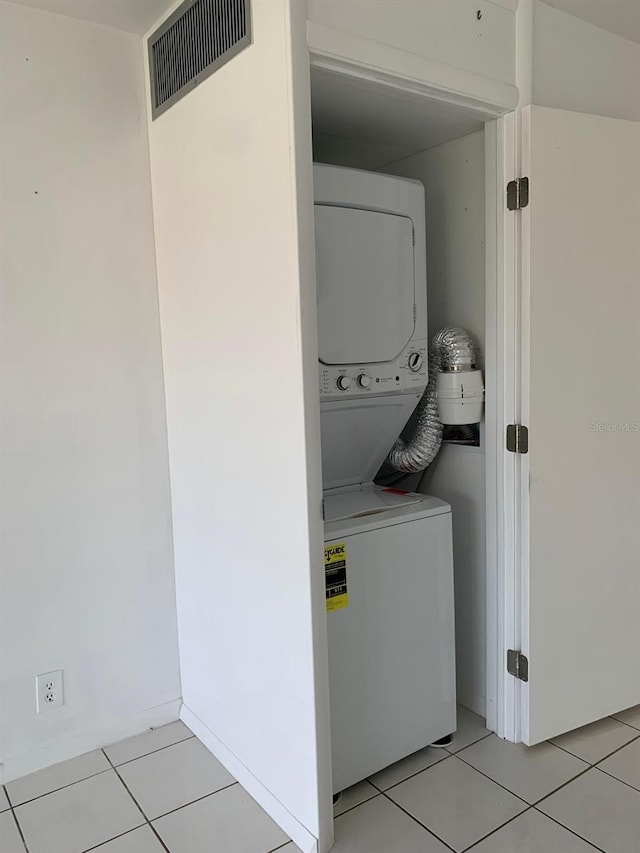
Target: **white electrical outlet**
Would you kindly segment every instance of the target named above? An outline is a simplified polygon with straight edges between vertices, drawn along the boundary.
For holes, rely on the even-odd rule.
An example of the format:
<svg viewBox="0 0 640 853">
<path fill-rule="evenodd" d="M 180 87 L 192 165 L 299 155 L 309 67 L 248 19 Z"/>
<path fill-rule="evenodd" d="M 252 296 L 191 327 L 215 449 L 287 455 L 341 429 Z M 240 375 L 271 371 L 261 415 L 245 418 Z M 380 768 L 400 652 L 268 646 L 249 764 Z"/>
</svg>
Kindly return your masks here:
<svg viewBox="0 0 640 853">
<path fill-rule="evenodd" d="M 63 670 L 57 670 L 36 676 L 36 702 L 37 714 L 60 707 L 64 705 L 63 674 Z"/>
</svg>

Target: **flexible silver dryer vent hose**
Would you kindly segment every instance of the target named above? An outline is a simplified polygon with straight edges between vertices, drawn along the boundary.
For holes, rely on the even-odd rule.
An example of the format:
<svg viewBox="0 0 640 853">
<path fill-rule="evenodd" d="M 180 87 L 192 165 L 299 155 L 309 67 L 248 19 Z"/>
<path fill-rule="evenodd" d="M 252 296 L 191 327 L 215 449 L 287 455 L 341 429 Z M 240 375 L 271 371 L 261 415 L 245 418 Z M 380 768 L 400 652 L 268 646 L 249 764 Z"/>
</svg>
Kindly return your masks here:
<svg viewBox="0 0 640 853">
<path fill-rule="evenodd" d="M 436 333 L 431 343 L 429 355 L 429 375 L 428 384 L 410 422 L 410 435 L 398 438 L 388 456 L 388 461 L 396 470 L 406 473 L 418 472 L 429 466 L 438 453 L 442 442 L 443 428 L 438 413 L 438 406 L 436 394 L 436 381 L 438 373 L 445 371 L 472 370 L 475 365 L 475 347 L 469 335 L 463 328 L 445 327 Z"/>
</svg>

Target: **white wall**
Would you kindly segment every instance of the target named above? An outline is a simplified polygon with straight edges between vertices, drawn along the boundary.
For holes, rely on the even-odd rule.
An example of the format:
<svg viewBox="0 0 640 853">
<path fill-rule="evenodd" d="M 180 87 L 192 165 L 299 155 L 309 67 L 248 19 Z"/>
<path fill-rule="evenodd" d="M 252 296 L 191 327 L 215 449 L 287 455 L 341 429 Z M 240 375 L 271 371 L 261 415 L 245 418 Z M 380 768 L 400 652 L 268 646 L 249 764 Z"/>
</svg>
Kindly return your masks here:
<svg viewBox="0 0 640 853">
<path fill-rule="evenodd" d="M 484 130 L 480 130 L 384 167 L 385 172 L 418 179 L 424 184 L 426 204 L 428 303 L 429 336 L 447 324 L 460 325 L 469 330 L 479 345 L 479 362 L 483 363 L 485 324 L 485 284 L 484 249 L 485 193 Z"/>
<path fill-rule="evenodd" d="M 640 78 L 640 44 L 627 40 L 566 14 L 535 0 L 533 11 L 533 84 L 532 103 L 539 105 L 632 120 L 640 121 L 640 97 L 638 93 L 638 82 Z"/>
<path fill-rule="evenodd" d="M 1 337 L 2 413 L 1 597 L 2 745 L 5 778 L 10 778 L 177 716 L 179 685 L 167 454 L 140 38 L 118 31 L 1 2 L 0 80 L 2 104 L 0 241 L 3 300 Z M 36 716 L 34 675 L 56 668 L 64 669 L 65 707 Z"/>
<path fill-rule="evenodd" d="M 171 470 L 180 651 L 185 717 L 209 746 L 305 850 L 315 848 L 314 838 L 323 833 L 321 848 L 331 844 L 330 751 L 328 719 L 328 679 L 323 566 L 315 314 L 308 63 L 303 5 L 294 0 L 253 0 L 253 44 L 149 125 Z"/>
<path fill-rule="evenodd" d="M 354 139 L 317 131 L 313 132 L 313 152 L 315 161 L 321 163 L 328 163 L 353 168 L 371 170 L 382 169 L 384 164 L 389 163 L 414 152 L 410 149 L 374 139 Z"/>
<path fill-rule="evenodd" d="M 485 717 L 486 713 L 486 542 L 485 449 L 444 444 L 438 456 L 429 469 L 421 487 L 423 493 L 433 495 L 447 501 L 452 507 L 455 594 L 457 695 L 459 703 Z"/>
<path fill-rule="evenodd" d="M 515 85 L 515 3 L 510 0 L 454 0 L 393 0 L 307 0 L 309 20 L 313 23 L 349 33 L 376 43 L 391 46 L 412 55 L 422 57 L 500 82 Z"/>
<path fill-rule="evenodd" d="M 478 346 L 478 362 L 482 367 L 485 335 L 485 182 L 484 131 L 478 131 L 385 167 L 383 171 L 421 180 L 425 186 L 427 242 L 427 286 L 430 336 L 445 325 L 459 325 L 470 331 Z M 459 702 L 480 714 L 485 714 L 486 644 L 485 590 L 486 578 L 485 535 L 485 449 L 445 445 L 428 471 L 421 490 L 448 501 L 452 505 L 455 581 L 457 684 Z"/>
</svg>

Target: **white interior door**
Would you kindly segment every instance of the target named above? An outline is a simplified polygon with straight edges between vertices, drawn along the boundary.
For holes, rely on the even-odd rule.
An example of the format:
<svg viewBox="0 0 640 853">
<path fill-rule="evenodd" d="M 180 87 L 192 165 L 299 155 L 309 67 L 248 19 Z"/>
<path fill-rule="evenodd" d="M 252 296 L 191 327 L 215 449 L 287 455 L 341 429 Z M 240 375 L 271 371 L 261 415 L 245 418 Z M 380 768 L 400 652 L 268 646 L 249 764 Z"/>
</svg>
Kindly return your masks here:
<svg viewBox="0 0 640 853">
<path fill-rule="evenodd" d="M 522 460 L 523 494 L 522 649 L 529 659 L 529 681 L 521 686 L 522 739 L 530 745 L 640 702 L 640 123 L 532 106 L 522 114 L 522 173 L 530 178 L 530 205 L 522 210 L 523 422 L 530 428 L 530 451 Z"/>
</svg>

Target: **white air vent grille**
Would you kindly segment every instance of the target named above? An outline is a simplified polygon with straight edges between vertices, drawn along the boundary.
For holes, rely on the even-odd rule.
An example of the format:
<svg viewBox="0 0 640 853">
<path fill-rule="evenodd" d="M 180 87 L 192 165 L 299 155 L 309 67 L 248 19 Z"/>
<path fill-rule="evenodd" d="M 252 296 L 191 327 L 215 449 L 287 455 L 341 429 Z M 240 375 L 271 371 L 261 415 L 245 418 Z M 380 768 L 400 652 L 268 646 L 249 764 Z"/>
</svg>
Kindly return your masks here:
<svg viewBox="0 0 640 853">
<path fill-rule="evenodd" d="M 251 41 L 250 0 L 186 0 L 151 36 L 148 43 L 152 108 L 152 114 L 154 119 L 248 45 Z"/>
</svg>

